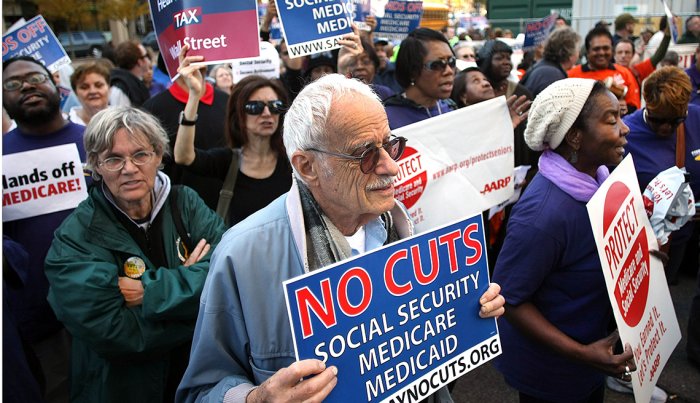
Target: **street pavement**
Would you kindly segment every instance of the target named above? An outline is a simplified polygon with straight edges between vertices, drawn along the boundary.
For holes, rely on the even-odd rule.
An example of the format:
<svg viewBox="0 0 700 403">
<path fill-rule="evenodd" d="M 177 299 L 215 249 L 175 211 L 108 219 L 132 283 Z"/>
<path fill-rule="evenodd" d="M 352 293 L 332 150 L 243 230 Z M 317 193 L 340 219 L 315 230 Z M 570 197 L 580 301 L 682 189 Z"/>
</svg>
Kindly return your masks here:
<svg viewBox="0 0 700 403">
<path fill-rule="evenodd" d="M 678 284 L 670 287 L 675 308 L 682 334 L 682 338 L 663 371 L 657 385 L 665 390 L 669 396 L 668 402 L 677 403 L 700 403 L 700 370 L 690 364 L 686 357 L 685 350 L 690 303 L 696 289 L 696 280 L 688 274 L 681 273 Z M 453 399 L 458 403 L 518 403 L 518 393 L 505 383 L 500 373 L 495 369 L 491 363 L 487 363 L 459 379 L 453 391 Z M 618 393 L 607 389 L 605 403 L 634 403 L 634 395 Z"/>
</svg>

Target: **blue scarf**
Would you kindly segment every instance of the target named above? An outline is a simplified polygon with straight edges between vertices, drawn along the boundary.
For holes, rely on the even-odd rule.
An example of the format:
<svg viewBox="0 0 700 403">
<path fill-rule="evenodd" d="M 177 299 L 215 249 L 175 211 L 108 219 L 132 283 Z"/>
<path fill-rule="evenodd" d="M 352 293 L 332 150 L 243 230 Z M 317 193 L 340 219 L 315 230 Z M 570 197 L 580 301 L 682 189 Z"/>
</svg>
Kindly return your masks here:
<svg viewBox="0 0 700 403">
<path fill-rule="evenodd" d="M 609 171 L 607 167 L 603 165 L 598 167 L 595 178 L 579 171 L 561 156 L 551 150 L 547 149 L 543 153 L 540 158 L 538 164 L 540 173 L 552 182 L 559 188 L 577 201 L 588 202 L 593 195 L 609 175 Z"/>
</svg>

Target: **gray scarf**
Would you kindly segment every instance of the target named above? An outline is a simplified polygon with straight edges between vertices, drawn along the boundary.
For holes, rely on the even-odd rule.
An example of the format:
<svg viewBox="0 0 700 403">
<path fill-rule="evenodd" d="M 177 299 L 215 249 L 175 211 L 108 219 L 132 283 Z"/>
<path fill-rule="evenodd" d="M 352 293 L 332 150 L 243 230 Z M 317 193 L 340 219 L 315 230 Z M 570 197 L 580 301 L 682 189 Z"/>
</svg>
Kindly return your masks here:
<svg viewBox="0 0 700 403">
<path fill-rule="evenodd" d="M 307 259 L 310 271 L 312 271 L 346 259 L 352 256 L 352 250 L 346 238 L 323 212 L 305 185 L 300 182 L 298 184 L 303 215 L 304 219 L 307 249 Z M 386 244 L 396 241 L 399 237 L 389 212 L 385 212 L 381 217 L 388 234 Z"/>
</svg>

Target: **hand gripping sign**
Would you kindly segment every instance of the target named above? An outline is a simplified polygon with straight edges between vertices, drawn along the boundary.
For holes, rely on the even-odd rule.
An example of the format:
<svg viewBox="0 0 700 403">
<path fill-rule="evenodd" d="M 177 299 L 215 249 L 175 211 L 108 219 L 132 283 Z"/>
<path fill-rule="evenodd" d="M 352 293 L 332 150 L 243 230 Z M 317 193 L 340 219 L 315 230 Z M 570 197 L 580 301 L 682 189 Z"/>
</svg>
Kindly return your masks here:
<svg viewBox="0 0 700 403">
<path fill-rule="evenodd" d="M 646 215 L 633 164 L 632 156 L 628 155 L 601 186 L 588 203 L 587 207 L 613 311 L 623 344 L 631 344 L 637 369 L 632 375 L 635 400 L 639 402 L 648 402 L 662 370 L 680 339 L 680 331 L 661 262 L 657 259 L 650 257 L 649 251 L 659 247 Z"/>
<path fill-rule="evenodd" d="M 406 137 L 408 141 L 404 154 L 398 162 L 399 172 L 394 181 L 395 198 L 403 203 L 409 211 L 418 232 L 429 230 L 461 218 L 479 213 L 508 199 L 513 193 L 514 189 L 512 177 L 514 169 L 513 144 L 513 129 L 504 96 L 425 120 L 394 130 L 394 134 Z"/>
<path fill-rule="evenodd" d="M 425 234 L 412 237 L 366 254 L 285 282 L 284 286 L 297 359 L 316 358 L 338 367 L 338 382 L 326 402 L 347 402 L 350 395 L 354 401 L 421 401 L 440 388 L 500 354 L 501 349 L 495 320 L 479 318 L 479 299 L 489 286 L 482 218 L 478 215 Z"/>
<path fill-rule="evenodd" d="M 202 65 L 215 64 L 240 58 L 259 56 L 257 4 L 255 0 L 220 1 L 216 0 L 149 0 L 151 15 L 156 32 L 159 47 L 171 79 L 176 78 L 179 62 L 178 57 L 181 47 L 189 43 L 191 55 L 201 55 L 206 58 Z"/>
<path fill-rule="evenodd" d="M 20 27 L 8 33 L 3 36 L 2 50 L 3 62 L 13 57 L 22 56 L 30 56 L 44 64 L 52 73 L 57 71 L 62 66 L 70 63 L 70 59 L 49 26 L 40 14 L 30 20 Z"/>
</svg>

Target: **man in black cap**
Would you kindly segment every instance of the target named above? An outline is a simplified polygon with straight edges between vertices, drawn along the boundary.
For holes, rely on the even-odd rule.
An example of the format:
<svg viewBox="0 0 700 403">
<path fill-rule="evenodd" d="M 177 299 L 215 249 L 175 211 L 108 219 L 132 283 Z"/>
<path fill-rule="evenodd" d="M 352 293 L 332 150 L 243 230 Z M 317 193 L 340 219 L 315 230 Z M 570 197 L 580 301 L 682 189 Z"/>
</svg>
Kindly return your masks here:
<svg viewBox="0 0 700 403">
<path fill-rule="evenodd" d="M 393 54 L 393 45 L 385 38 L 379 38 L 374 39 L 374 48 L 376 53 L 379 58 L 380 64 L 374 77 L 373 84 L 386 86 L 396 93 L 400 93 L 403 92 L 403 88 L 399 84 L 395 76 L 395 65 L 390 60 Z"/>
<path fill-rule="evenodd" d="M 337 61 L 331 52 L 323 52 L 310 55 L 305 66 L 302 76 L 305 83 L 309 83 L 314 81 L 324 75 L 335 73 L 337 70 Z"/>
</svg>

